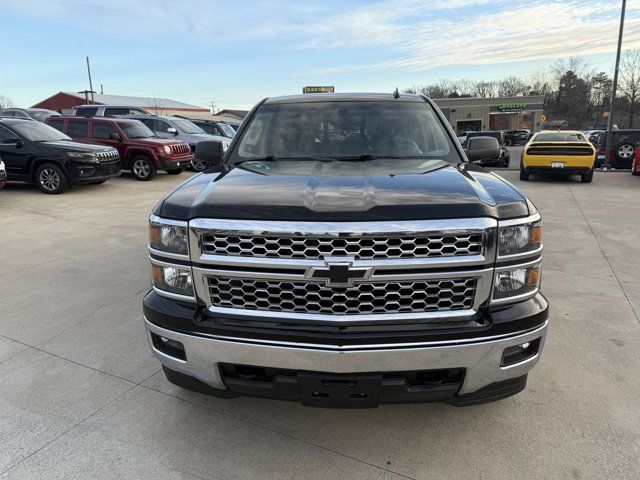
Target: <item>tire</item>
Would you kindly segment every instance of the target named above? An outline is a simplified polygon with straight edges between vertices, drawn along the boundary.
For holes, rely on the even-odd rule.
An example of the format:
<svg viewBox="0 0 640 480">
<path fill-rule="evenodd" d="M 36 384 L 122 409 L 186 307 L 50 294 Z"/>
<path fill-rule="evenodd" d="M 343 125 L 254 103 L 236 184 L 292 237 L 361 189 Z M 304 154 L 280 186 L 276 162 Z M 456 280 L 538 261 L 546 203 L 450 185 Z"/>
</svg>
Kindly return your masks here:
<svg viewBox="0 0 640 480">
<path fill-rule="evenodd" d="M 140 155 L 133 158 L 131 162 L 131 170 L 135 178 L 140 181 L 150 181 L 156 176 L 157 170 L 152 160 L 148 156 Z"/>
<path fill-rule="evenodd" d="M 593 179 L 594 171 L 593 167 L 590 171 L 582 175 L 581 176 L 581 182 L 584 183 L 591 183 Z"/>
<path fill-rule="evenodd" d="M 178 175 L 184 172 L 185 169 L 183 168 L 179 168 L 177 169 L 167 170 L 166 173 L 170 175 Z"/>
<path fill-rule="evenodd" d="M 522 165 L 521 164 L 520 171 L 520 175 L 519 177 L 521 181 L 528 181 L 530 177 L 530 174 L 526 171 Z"/>
<path fill-rule="evenodd" d="M 195 171 L 196 172 L 201 172 L 207 169 L 207 163 L 202 160 L 195 158 L 191 163 L 191 169 Z"/>
<path fill-rule="evenodd" d="M 59 165 L 52 163 L 44 163 L 37 168 L 35 175 L 35 181 L 41 191 L 47 194 L 60 194 L 65 192 L 70 186 L 70 182 L 64 169 Z"/>
<path fill-rule="evenodd" d="M 614 152 L 615 158 L 618 162 L 625 163 L 629 162 L 635 155 L 635 148 L 633 144 L 624 142 L 619 144 L 614 147 Z"/>
<path fill-rule="evenodd" d="M 632 175 L 635 176 L 640 176 L 640 172 L 636 169 L 638 168 L 637 163 L 637 155 L 635 156 L 633 160 L 631 170 Z"/>
</svg>

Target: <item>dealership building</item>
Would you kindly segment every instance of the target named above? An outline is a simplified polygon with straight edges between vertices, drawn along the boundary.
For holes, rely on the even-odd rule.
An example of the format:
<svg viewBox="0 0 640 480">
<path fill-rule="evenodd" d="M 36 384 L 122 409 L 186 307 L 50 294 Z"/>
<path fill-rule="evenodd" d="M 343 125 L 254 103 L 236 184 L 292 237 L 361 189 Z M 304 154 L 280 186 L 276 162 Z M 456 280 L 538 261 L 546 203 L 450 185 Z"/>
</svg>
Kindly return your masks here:
<svg viewBox="0 0 640 480">
<path fill-rule="evenodd" d="M 33 108 L 43 108 L 51 110 L 59 111 L 64 114 L 70 114 L 75 106 L 91 103 L 97 105 L 113 105 L 135 107 L 141 107 L 153 113 L 160 115 L 181 115 L 196 118 L 207 118 L 211 116 L 210 110 L 206 108 L 166 98 L 148 97 L 139 97 L 119 95 L 111 95 L 95 93 L 89 96 L 84 92 L 58 92 L 50 97 L 34 105 Z"/>
<path fill-rule="evenodd" d="M 542 127 L 542 117 L 544 106 L 544 95 L 539 95 L 525 96 L 482 98 L 473 97 L 457 98 L 434 99 L 435 103 L 440 107 L 456 132 L 471 131 L 528 129 L 532 131 L 539 131 Z"/>
</svg>

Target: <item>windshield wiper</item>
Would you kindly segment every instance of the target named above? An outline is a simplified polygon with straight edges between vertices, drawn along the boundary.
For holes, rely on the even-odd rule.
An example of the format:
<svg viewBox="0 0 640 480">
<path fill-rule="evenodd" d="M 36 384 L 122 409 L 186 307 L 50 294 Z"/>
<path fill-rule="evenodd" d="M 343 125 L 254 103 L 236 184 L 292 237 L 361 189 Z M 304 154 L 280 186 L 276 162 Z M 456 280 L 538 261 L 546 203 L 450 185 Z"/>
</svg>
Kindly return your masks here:
<svg viewBox="0 0 640 480">
<path fill-rule="evenodd" d="M 271 155 L 266 155 L 263 157 L 249 158 L 233 162 L 233 165 L 236 165 L 247 162 L 264 162 L 287 161 L 310 161 L 331 162 L 334 158 L 326 157 L 315 157 L 305 156 L 283 157 Z"/>
</svg>

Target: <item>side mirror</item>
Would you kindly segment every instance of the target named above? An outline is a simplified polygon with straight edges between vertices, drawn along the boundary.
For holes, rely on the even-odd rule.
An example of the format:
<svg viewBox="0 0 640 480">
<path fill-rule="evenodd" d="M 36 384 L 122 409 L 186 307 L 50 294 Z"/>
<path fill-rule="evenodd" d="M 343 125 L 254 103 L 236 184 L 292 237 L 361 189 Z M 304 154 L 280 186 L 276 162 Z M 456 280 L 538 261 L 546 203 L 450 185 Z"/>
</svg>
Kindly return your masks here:
<svg viewBox="0 0 640 480">
<path fill-rule="evenodd" d="M 6 137 L 8 138 L 4 138 L 1 143 L 6 144 L 14 144 L 17 146 L 21 146 L 23 143 L 21 139 L 17 137 Z"/>
<path fill-rule="evenodd" d="M 467 140 L 467 148 L 465 151 L 467 157 L 469 161 L 474 163 L 499 156 L 500 152 L 500 147 L 497 139 L 492 137 L 474 137 Z"/>
<path fill-rule="evenodd" d="M 224 156 L 224 152 L 222 142 L 216 141 L 201 141 L 196 146 L 195 155 L 197 159 L 201 160 L 207 164 L 208 168 L 213 167 L 221 167 Z"/>
<path fill-rule="evenodd" d="M 114 140 L 116 140 L 121 141 L 122 139 L 119 133 L 110 133 L 109 135 L 109 139 Z"/>
<path fill-rule="evenodd" d="M 178 135 L 178 133 L 177 129 L 173 127 L 169 127 L 168 129 L 167 127 L 167 133 L 175 135 Z"/>
</svg>

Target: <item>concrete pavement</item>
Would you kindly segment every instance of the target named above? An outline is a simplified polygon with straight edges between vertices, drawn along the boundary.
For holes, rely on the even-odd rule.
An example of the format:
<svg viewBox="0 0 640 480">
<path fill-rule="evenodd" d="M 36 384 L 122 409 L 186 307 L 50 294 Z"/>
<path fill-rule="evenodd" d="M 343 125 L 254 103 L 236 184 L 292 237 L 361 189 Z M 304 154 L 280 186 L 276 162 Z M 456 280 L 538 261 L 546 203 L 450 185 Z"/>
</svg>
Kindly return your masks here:
<svg viewBox="0 0 640 480">
<path fill-rule="evenodd" d="M 306 408 L 292 403 L 246 398 L 222 400 L 181 390 L 166 381 L 148 347 L 142 323 L 141 301 L 149 286 L 146 240 L 146 217 L 160 196 L 189 175 L 160 175 L 151 182 L 136 182 L 128 174 L 104 184 L 74 189 L 62 196 L 46 196 L 29 185 L 12 184 L 0 193 L 1 222 L 0 279 L 0 476 L 13 479 L 104 479 L 315 478 L 324 479 L 453 479 L 473 477 L 483 479 L 637 479 L 640 471 L 640 386 L 636 379 L 640 366 L 640 214 L 640 180 L 627 173 L 596 173 L 593 184 L 580 184 L 577 179 L 552 178 L 520 183 L 514 170 L 495 170 L 529 194 L 543 213 L 545 252 L 542 286 L 552 305 L 551 324 L 546 349 L 524 392 L 501 402 L 462 409 L 436 404 L 383 406 L 370 410 L 327 410 Z"/>
</svg>

